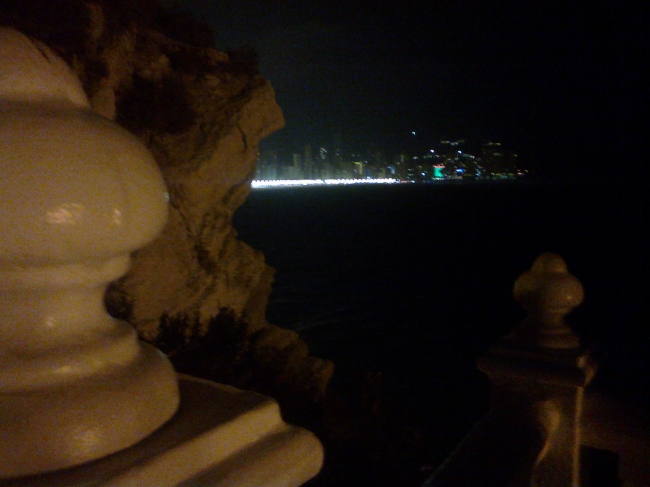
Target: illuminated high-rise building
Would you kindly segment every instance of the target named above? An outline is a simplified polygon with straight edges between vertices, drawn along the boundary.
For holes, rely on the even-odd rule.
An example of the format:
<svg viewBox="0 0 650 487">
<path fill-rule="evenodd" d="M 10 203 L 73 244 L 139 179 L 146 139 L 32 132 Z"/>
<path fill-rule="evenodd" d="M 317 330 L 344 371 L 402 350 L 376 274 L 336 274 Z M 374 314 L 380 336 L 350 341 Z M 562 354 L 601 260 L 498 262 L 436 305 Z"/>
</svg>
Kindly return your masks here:
<svg viewBox="0 0 650 487">
<path fill-rule="evenodd" d="M 293 154 L 292 164 L 286 168 L 286 172 L 285 177 L 287 179 L 303 179 L 302 162 L 302 156 L 298 152 Z"/>
<path fill-rule="evenodd" d="M 499 142 L 486 141 L 481 144 L 481 162 L 487 173 L 494 177 L 499 177 L 507 173 L 505 152 L 504 154 L 502 146 Z"/>
<path fill-rule="evenodd" d="M 266 150 L 258 153 L 258 163 L 257 165 L 255 179 L 264 179 L 273 180 L 278 178 L 278 159 L 277 152 L 273 150 Z"/>
<path fill-rule="evenodd" d="M 343 141 L 342 137 L 341 132 L 335 132 L 333 139 L 333 148 L 331 160 L 335 165 L 340 166 L 343 160 Z"/>
<path fill-rule="evenodd" d="M 304 150 L 303 176 L 307 179 L 313 179 L 315 176 L 314 166 L 314 162 L 312 156 L 312 150 L 310 145 L 305 145 Z"/>
</svg>

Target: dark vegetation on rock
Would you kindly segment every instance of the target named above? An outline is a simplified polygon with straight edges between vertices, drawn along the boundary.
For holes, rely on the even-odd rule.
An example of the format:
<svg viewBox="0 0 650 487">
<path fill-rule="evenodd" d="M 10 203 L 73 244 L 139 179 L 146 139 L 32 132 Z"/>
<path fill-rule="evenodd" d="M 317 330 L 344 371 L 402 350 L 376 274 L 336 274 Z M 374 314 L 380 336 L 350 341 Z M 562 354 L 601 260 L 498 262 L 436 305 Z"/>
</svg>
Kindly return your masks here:
<svg viewBox="0 0 650 487">
<path fill-rule="evenodd" d="M 131 88 L 120 100 L 116 108 L 118 115 L 117 122 L 134 133 L 139 133 L 144 129 L 159 133 L 179 134 L 189 129 L 193 124 L 196 118 L 196 114 L 187 99 L 185 90 L 182 81 L 174 76 L 169 76 L 159 81 L 151 80 L 135 75 Z M 149 109 L 153 106 L 160 107 L 154 112 Z"/>
<path fill-rule="evenodd" d="M 251 336 L 247 334 L 248 325 L 225 309 L 210 321 L 206 331 L 198 319 L 186 316 L 163 317 L 159 333 L 153 344 L 168 354 L 177 371 L 273 396 L 280 404 L 286 421 L 309 428 L 317 434 L 325 446 L 326 462 L 321 474 L 307 484 L 311 487 L 350 486 L 420 486 L 447 453 L 441 445 L 460 440 L 460 431 L 441 431 L 433 442 L 426 425 L 419 424 L 421 418 L 441 412 L 451 416 L 459 403 L 444 396 L 438 399 L 446 404 L 443 412 L 438 405 L 435 411 L 426 406 L 421 397 L 404 397 L 404 391 L 410 389 L 401 383 L 398 374 L 376 370 L 338 369 L 325 391 L 308 382 L 301 382 L 299 370 L 301 364 L 291 357 L 295 354 L 306 356 L 307 351 L 303 343 L 280 346 L 269 330 L 260 330 Z"/>
</svg>

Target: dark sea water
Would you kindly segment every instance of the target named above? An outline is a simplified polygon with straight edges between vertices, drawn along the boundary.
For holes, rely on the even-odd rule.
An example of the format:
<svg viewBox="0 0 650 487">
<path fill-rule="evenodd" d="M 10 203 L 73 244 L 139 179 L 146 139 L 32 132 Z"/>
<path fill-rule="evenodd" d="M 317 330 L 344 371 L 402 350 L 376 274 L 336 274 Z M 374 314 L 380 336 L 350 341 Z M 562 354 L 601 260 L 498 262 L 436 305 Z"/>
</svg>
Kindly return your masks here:
<svg viewBox="0 0 650 487">
<path fill-rule="evenodd" d="M 587 343 L 596 343 L 602 383 L 631 390 L 650 389 L 650 331 L 641 325 L 639 274 L 641 264 L 638 243 L 638 197 L 629 186 L 616 183 L 508 181 L 413 185 L 256 189 L 234 217 L 241 239 L 264 252 L 268 263 L 278 271 L 267 315 L 269 322 L 297 330 L 309 343 L 314 355 L 331 359 L 345 370 L 364 367 L 392 371 L 400 387 L 422 392 L 416 401 L 438 403 L 460 387 L 476 388 L 477 406 L 466 413 L 468 423 L 485 404 L 480 374 L 474 370 L 476 358 L 526 316 L 510 294 L 514 281 L 542 251 L 558 252 L 586 288 L 586 302 L 568 317 L 570 322 Z"/>
</svg>

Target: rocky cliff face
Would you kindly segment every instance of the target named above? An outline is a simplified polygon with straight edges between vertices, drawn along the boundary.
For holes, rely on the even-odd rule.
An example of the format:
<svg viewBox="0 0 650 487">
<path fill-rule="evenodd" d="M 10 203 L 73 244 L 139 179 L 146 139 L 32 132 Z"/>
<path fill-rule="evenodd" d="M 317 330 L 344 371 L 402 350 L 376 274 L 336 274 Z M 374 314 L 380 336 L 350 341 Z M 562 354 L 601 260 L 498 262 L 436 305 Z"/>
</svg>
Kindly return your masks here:
<svg viewBox="0 0 650 487">
<path fill-rule="evenodd" d="M 309 357 L 306 346 L 294 332 L 266 323 L 265 310 L 274 272 L 265 262 L 263 254 L 238 239 L 232 224 L 232 215 L 248 196 L 260 140 L 284 125 L 271 85 L 259 75 L 251 59 L 243 55 L 235 56 L 173 40 L 156 29 L 156 25 L 142 21 L 143 10 L 131 10 L 120 2 L 14 2 L 2 8 L 2 21 L 42 40 L 68 60 L 80 77 L 94 109 L 135 133 L 149 148 L 159 164 L 169 190 L 170 213 L 167 225 L 159 239 L 134 255 L 130 273 L 109 288 L 106 301 L 110 312 L 134 324 L 145 339 L 157 340 L 161 321 L 194 324 L 203 335 L 210 326 L 219 326 L 225 321 L 238 328 L 236 349 L 246 350 L 251 360 L 259 361 L 255 370 L 264 370 L 265 361 L 272 362 L 276 376 L 298 388 L 309 388 L 312 395 L 322 395 L 333 369 L 331 363 Z M 234 377 L 231 381 L 243 386 L 256 382 L 249 367 L 246 380 Z"/>
<path fill-rule="evenodd" d="M 163 313 L 198 315 L 201 320 L 207 320 L 226 307 L 239 316 L 247 316 L 252 327 L 263 326 L 263 300 L 256 299 L 260 292 L 268 291 L 272 272 L 264 262 L 263 255 L 237 239 L 231 222 L 233 213 L 247 198 L 257 155 L 257 145 L 263 137 L 282 127 L 283 119 L 270 84 L 257 75 L 237 71 L 224 54 L 183 45 L 147 31 L 118 38 L 113 64 L 120 67 L 111 71 L 93 100 L 95 106 L 113 109 L 105 100 L 114 97 L 117 120 L 139 136 L 149 147 L 159 164 L 168 187 L 170 198 L 169 221 L 161 237 L 151 245 L 134 255 L 131 272 L 112 289 L 113 297 L 118 294 L 128 308 L 127 317 L 146 337 L 154 335 Z M 125 65 L 129 67 L 126 79 L 110 75 Z"/>
</svg>

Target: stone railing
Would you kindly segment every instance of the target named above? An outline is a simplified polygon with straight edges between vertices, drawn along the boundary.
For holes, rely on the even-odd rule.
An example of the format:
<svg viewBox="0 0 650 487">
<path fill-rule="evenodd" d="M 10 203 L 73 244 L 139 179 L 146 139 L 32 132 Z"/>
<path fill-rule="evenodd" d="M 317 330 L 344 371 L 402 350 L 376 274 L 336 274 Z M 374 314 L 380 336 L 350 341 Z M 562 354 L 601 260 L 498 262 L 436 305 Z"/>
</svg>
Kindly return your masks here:
<svg viewBox="0 0 650 487">
<path fill-rule="evenodd" d="M 475 427 L 434 475 L 425 483 L 425 487 L 493 486 L 508 487 L 574 487 L 596 485 L 639 487 L 650 485 L 650 425 L 633 414 L 622 414 L 623 404 L 584 391 L 596 372 L 595 362 L 573 331 L 565 323 L 564 316 L 582 302 L 584 294 L 581 283 L 568 272 L 565 262 L 556 254 L 546 253 L 537 258 L 531 269 L 517 280 L 514 287 L 514 296 L 529 313 L 524 322 L 489 350 L 478 362 L 478 366 L 492 381 L 491 410 Z M 590 465 L 580 465 L 586 448 L 612 452 L 615 458 L 610 467 L 619 471 L 595 484 L 589 473 Z"/>
<path fill-rule="evenodd" d="M 138 140 L 112 122 L 93 113 L 77 78 L 50 49 L 12 29 L 0 29 L 0 223 L 0 442 L 0 485 L 62 485 L 141 486 L 209 485 L 220 486 L 299 486 L 320 471 L 323 455 L 321 444 L 310 432 L 283 423 L 277 403 L 267 397 L 188 377 L 178 377 L 166 357 L 154 348 L 139 341 L 132 326 L 109 317 L 102 301 L 108 283 L 123 275 L 129 266 L 129 254 L 154 239 L 167 220 L 167 192 L 152 156 Z"/>
</svg>

